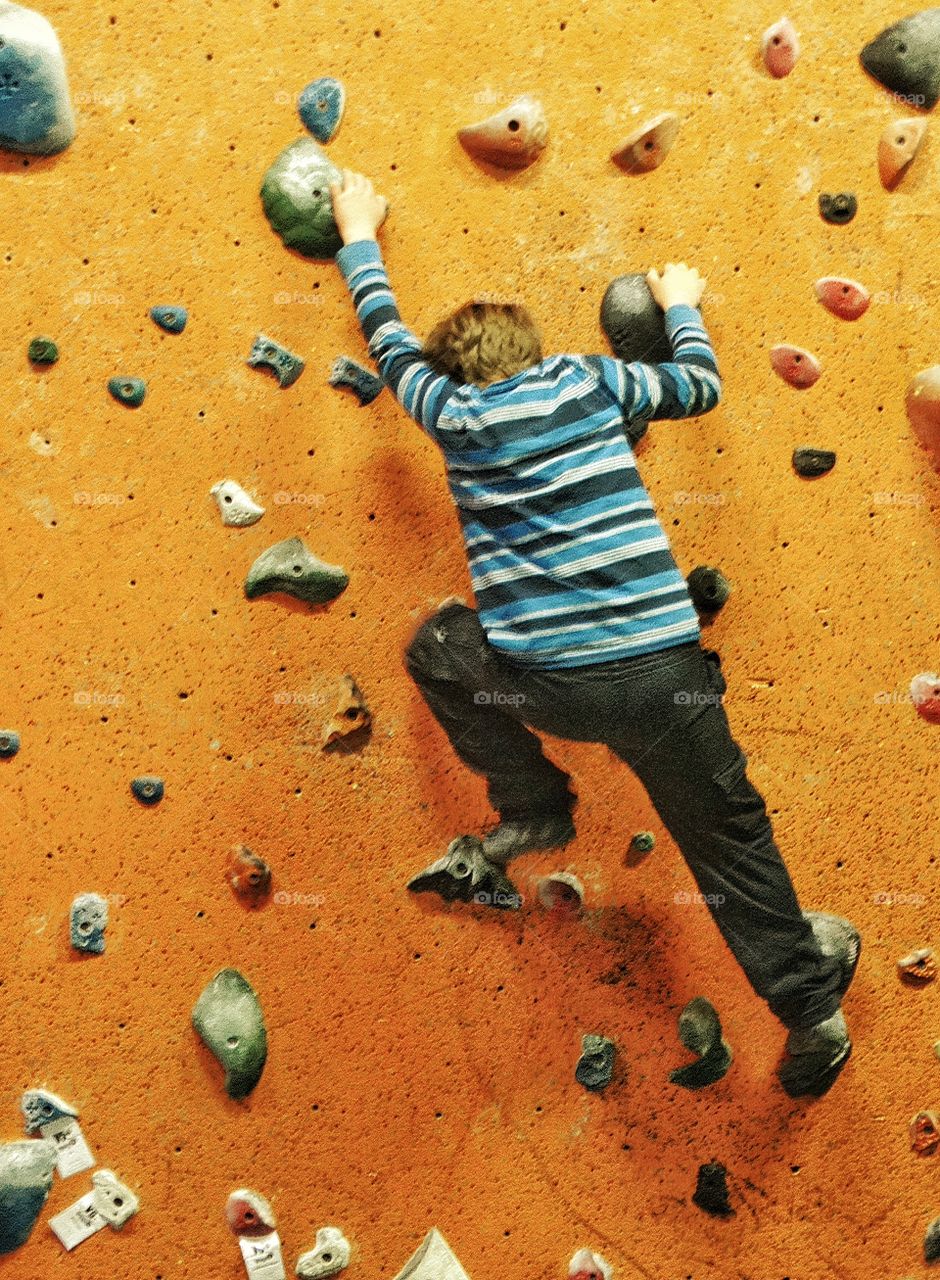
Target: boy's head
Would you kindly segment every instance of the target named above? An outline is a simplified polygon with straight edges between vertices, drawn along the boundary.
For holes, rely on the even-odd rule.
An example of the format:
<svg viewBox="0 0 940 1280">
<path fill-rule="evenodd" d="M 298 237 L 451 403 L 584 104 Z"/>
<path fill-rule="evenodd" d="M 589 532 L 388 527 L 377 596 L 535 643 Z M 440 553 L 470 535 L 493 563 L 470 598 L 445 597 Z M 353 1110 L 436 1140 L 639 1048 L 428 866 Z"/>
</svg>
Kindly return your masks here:
<svg viewBox="0 0 940 1280">
<path fill-rule="evenodd" d="M 484 387 L 512 376 L 542 360 L 541 336 L 527 309 L 519 304 L 477 300 L 464 304 L 434 328 L 423 347 L 424 358 L 436 371 L 461 383 L 471 383 Z"/>
</svg>

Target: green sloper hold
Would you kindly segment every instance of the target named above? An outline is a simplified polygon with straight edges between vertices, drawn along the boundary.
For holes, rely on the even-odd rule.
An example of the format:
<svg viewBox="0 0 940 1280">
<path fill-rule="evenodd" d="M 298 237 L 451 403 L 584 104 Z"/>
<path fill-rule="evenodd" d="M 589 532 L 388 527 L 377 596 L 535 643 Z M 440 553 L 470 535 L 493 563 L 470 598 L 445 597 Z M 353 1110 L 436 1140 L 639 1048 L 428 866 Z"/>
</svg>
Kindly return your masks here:
<svg viewBox="0 0 940 1280">
<path fill-rule="evenodd" d="M 274 592 L 283 592 L 313 604 L 327 603 L 339 595 L 348 584 L 349 577 L 341 567 L 326 563 L 311 553 L 300 538 L 294 537 L 275 544 L 262 553 L 251 566 L 245 582 L 245 594 L 250 599 Z"/>
<path fill-rule="evenodd" d="M 232 1099 L 242 1099 L 252 1091 L 260 1079 L 267 1055 L 267 1038 L 263 1015 L 256 993 L 241 973 L 232 969 L 224 969 L 217 974 L 201 994 L 192 1012 L 192 1023 L 201 1038 L 226 1070 L 225 1090 Z"/>
<path fill-rule="evenodd" d="M 290 144 L 266 172 L 261 191 L 261 197 L 266 215 L 272 227 L 286 246 L 309 258 L 332 259 L 343 244 L 333 217 L 329 184 L 342 178 L 340 171 L 313 140 L 305 138 Z"/>
<path fill-rule="evenodd" d="M 713 1005 L 705 997 L 697 997 L 690 1002 L 680 1014 L 678 1027 L 679 1039 L 685 1047 L 698 1055 L 698 1061 L 672 1071 L 669 1077 L 671 1082 L 686 1088 L 697 1089 L 718 1081 L 725 1075 L 732 1062 L 732 1051 L 723 1039 L 720 1019 Z"/>
<path fill-rule="evenodd" d="M 48 1197 L 58 1156 L 55 1145 L 51 1140 L 28 1139 L 0 1144 L 0 1255 L 10 1253 L 25 1243 Z"/>
</svg>

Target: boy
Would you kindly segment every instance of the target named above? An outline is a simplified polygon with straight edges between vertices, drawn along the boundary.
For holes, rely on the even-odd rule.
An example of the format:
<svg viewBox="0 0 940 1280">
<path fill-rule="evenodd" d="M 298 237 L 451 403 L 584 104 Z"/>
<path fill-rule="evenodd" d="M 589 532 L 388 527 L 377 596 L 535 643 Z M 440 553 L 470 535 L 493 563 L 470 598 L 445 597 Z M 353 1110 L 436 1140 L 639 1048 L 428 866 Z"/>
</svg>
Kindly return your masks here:
<svg viewBox="0 0 940 1280">
<path fill-rule="evenodd" d="M 717 653 L 702 647 L 696 612 L 637 469 L 630 442 L 649 420 L 699 416 L 720 400 L 720 374 L 698 307 L 706 281 L 683 263 L 648 273 L 649 286 L 664 314 L 674 362 L 654 366 L 595 356 L 542 356 L 539 334 L 524 307 L 471 302 L 436 327 L 424 348 L 401 322 L 375 237 L 388 209 L 367 178 L 347 170 L 331 188 L 334 215 L 344 246 L 337 256 L 372 356 L 393 394 L 441 447 L 466 546 L 478 611 L 448 602 L 417 631 L 406 652 L 407 667 L 461 760 L 487 779 L 489 798 L 501 821 L 486 837 L 461 836 L 409 888 L 510 906 L 513 888 L 502 870 L 509 859 L 527 851 L 562 846 L 574 837 L 570 776 L 547 759 L 532 728 L 573 740 L 603 743 L 636 772 L 695 878 L 722 934 L 753 987 L 788 1030 L 787 1055 L 777 1071 L 789 1096 L 820 1095 L 831 1086 L 852 1052 L 840 1004 L 857 967 L 861 940 L 852 924 L 836 916 L 801 911 L 761 797 L 746 776 L 746 757 L 731 735 L 721 698 L 726 688 Z"/>
</svg>

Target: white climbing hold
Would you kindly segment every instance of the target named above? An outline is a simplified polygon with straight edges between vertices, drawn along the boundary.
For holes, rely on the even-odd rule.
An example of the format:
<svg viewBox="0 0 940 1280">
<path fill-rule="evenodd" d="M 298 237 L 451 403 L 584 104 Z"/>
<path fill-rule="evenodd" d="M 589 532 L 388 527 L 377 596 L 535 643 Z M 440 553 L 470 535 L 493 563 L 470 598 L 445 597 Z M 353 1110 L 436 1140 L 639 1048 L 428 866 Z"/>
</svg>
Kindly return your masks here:
<svg viewBox="0 0 940 1280">
<path fill-rule="evenodd" d="M 436 1228 L 432 1228 L 418 1248 L 394 1280 L 470 1280 L 445 1239 Z"/>
<path fill-rule="evenodd" d="M 612 1267 L 603 1257 L 587 1248 L 583 1248 L 574 1254 L 569 1264 L 569 1280 L 610 1280 L 612 1273 Z"/>
<path fill-rule="evenodd" d="M 93 1205 L 95 1210 L 113 1229 L 118 1230 L 139 1211 L 139 1199 L 126 1185 L 122 1183 L 110 1169 L 101 1169 L 92 1174 L 93 1194 Z"/>
<path fill-rule="evenodd" d="M 265 508 L 259 506 L 241 486 L 233 480 L 225 479 L 213 485 L 209 493 L 215 498 L 224 524 L 230 526 L 245 527 L 255 524 L 265 513 Z"/>
<path fill-rule="evenodd" d="M 334 1275 L 348 1266 L 350 1258 L 350 1244 L 338 1228 L 327 1226 L 317 1231 L 315 1248 L 301 1255 L 296 1264 L 296 1274 L 303 1280 L 320 1280 Z"/>
</svg>

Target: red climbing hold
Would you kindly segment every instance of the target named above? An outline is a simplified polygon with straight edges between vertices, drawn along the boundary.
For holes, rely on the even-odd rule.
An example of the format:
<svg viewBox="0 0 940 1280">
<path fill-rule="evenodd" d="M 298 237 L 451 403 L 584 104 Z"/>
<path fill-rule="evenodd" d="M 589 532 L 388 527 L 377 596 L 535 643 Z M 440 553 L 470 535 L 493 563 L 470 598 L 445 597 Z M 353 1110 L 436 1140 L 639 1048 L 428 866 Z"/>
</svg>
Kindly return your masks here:
<svg viewBox="0 0 940 1280">
<path fill-rule="evenodd" d="M 799 38 L 793 24 L 787 17 L 783 17 L 764 32 L 762 39 L 762 53 L 765 66 L 773 77 L 782 78 L 790 74 L 798 59 L 800 52 Z"/>
<path fill-rule="evenodd" d="M 914 677 L 911 683 L 910 690 L 911 696 L 918 714 L 930 724 L 940 724 L 940 675 L 933 673 L 923 673 Z"/>
<path fill-rule="evenodd" d="M 770 358 L 773 369 L 788 384 L 798 389 L 805 389 L 814 385 L 821 375 L 821 368 L 816 357 L 806 350 L 787 344 L 778 344 L 771 349 Z"/>
<path fill-rule="evenodd" d="M 531 95 L 522 95 L 503 110 L 474 125 L 460 129 L 458 136 L 463 146 L 474 158 L 502 168 L 521 169 L 528 167 L 541 153 L 547 143 L 547 122 L 541 103 Z"/>
<path fill-rule="evenodd" d="M 870 304 L 870 294 L 864 286 L 850 279 L 835 277 L 822 277 L 814 285 L 817 298 L 822 305 L 833 314 L 845 320 L 855 320 L 865 313 Z"/>
<path fill-rule="evenodd" d="M 909 384 L 906 395 L 906 408 L 909 420 L 919 443 L 930 452 L 935 467 L 940 471 L 940 365 L 935 365 L 918 372 Z"/>
<path fill-rule="evenodd" d="M 927 121 L 919 118 L 906 118 L 891 123 L 884 130 L 879 141 L 878 156 L 879 172 L 883 186 L 890 190 L 898 184 L 915 158 L 922 144 L 927 128 Z"/>
</svg>

